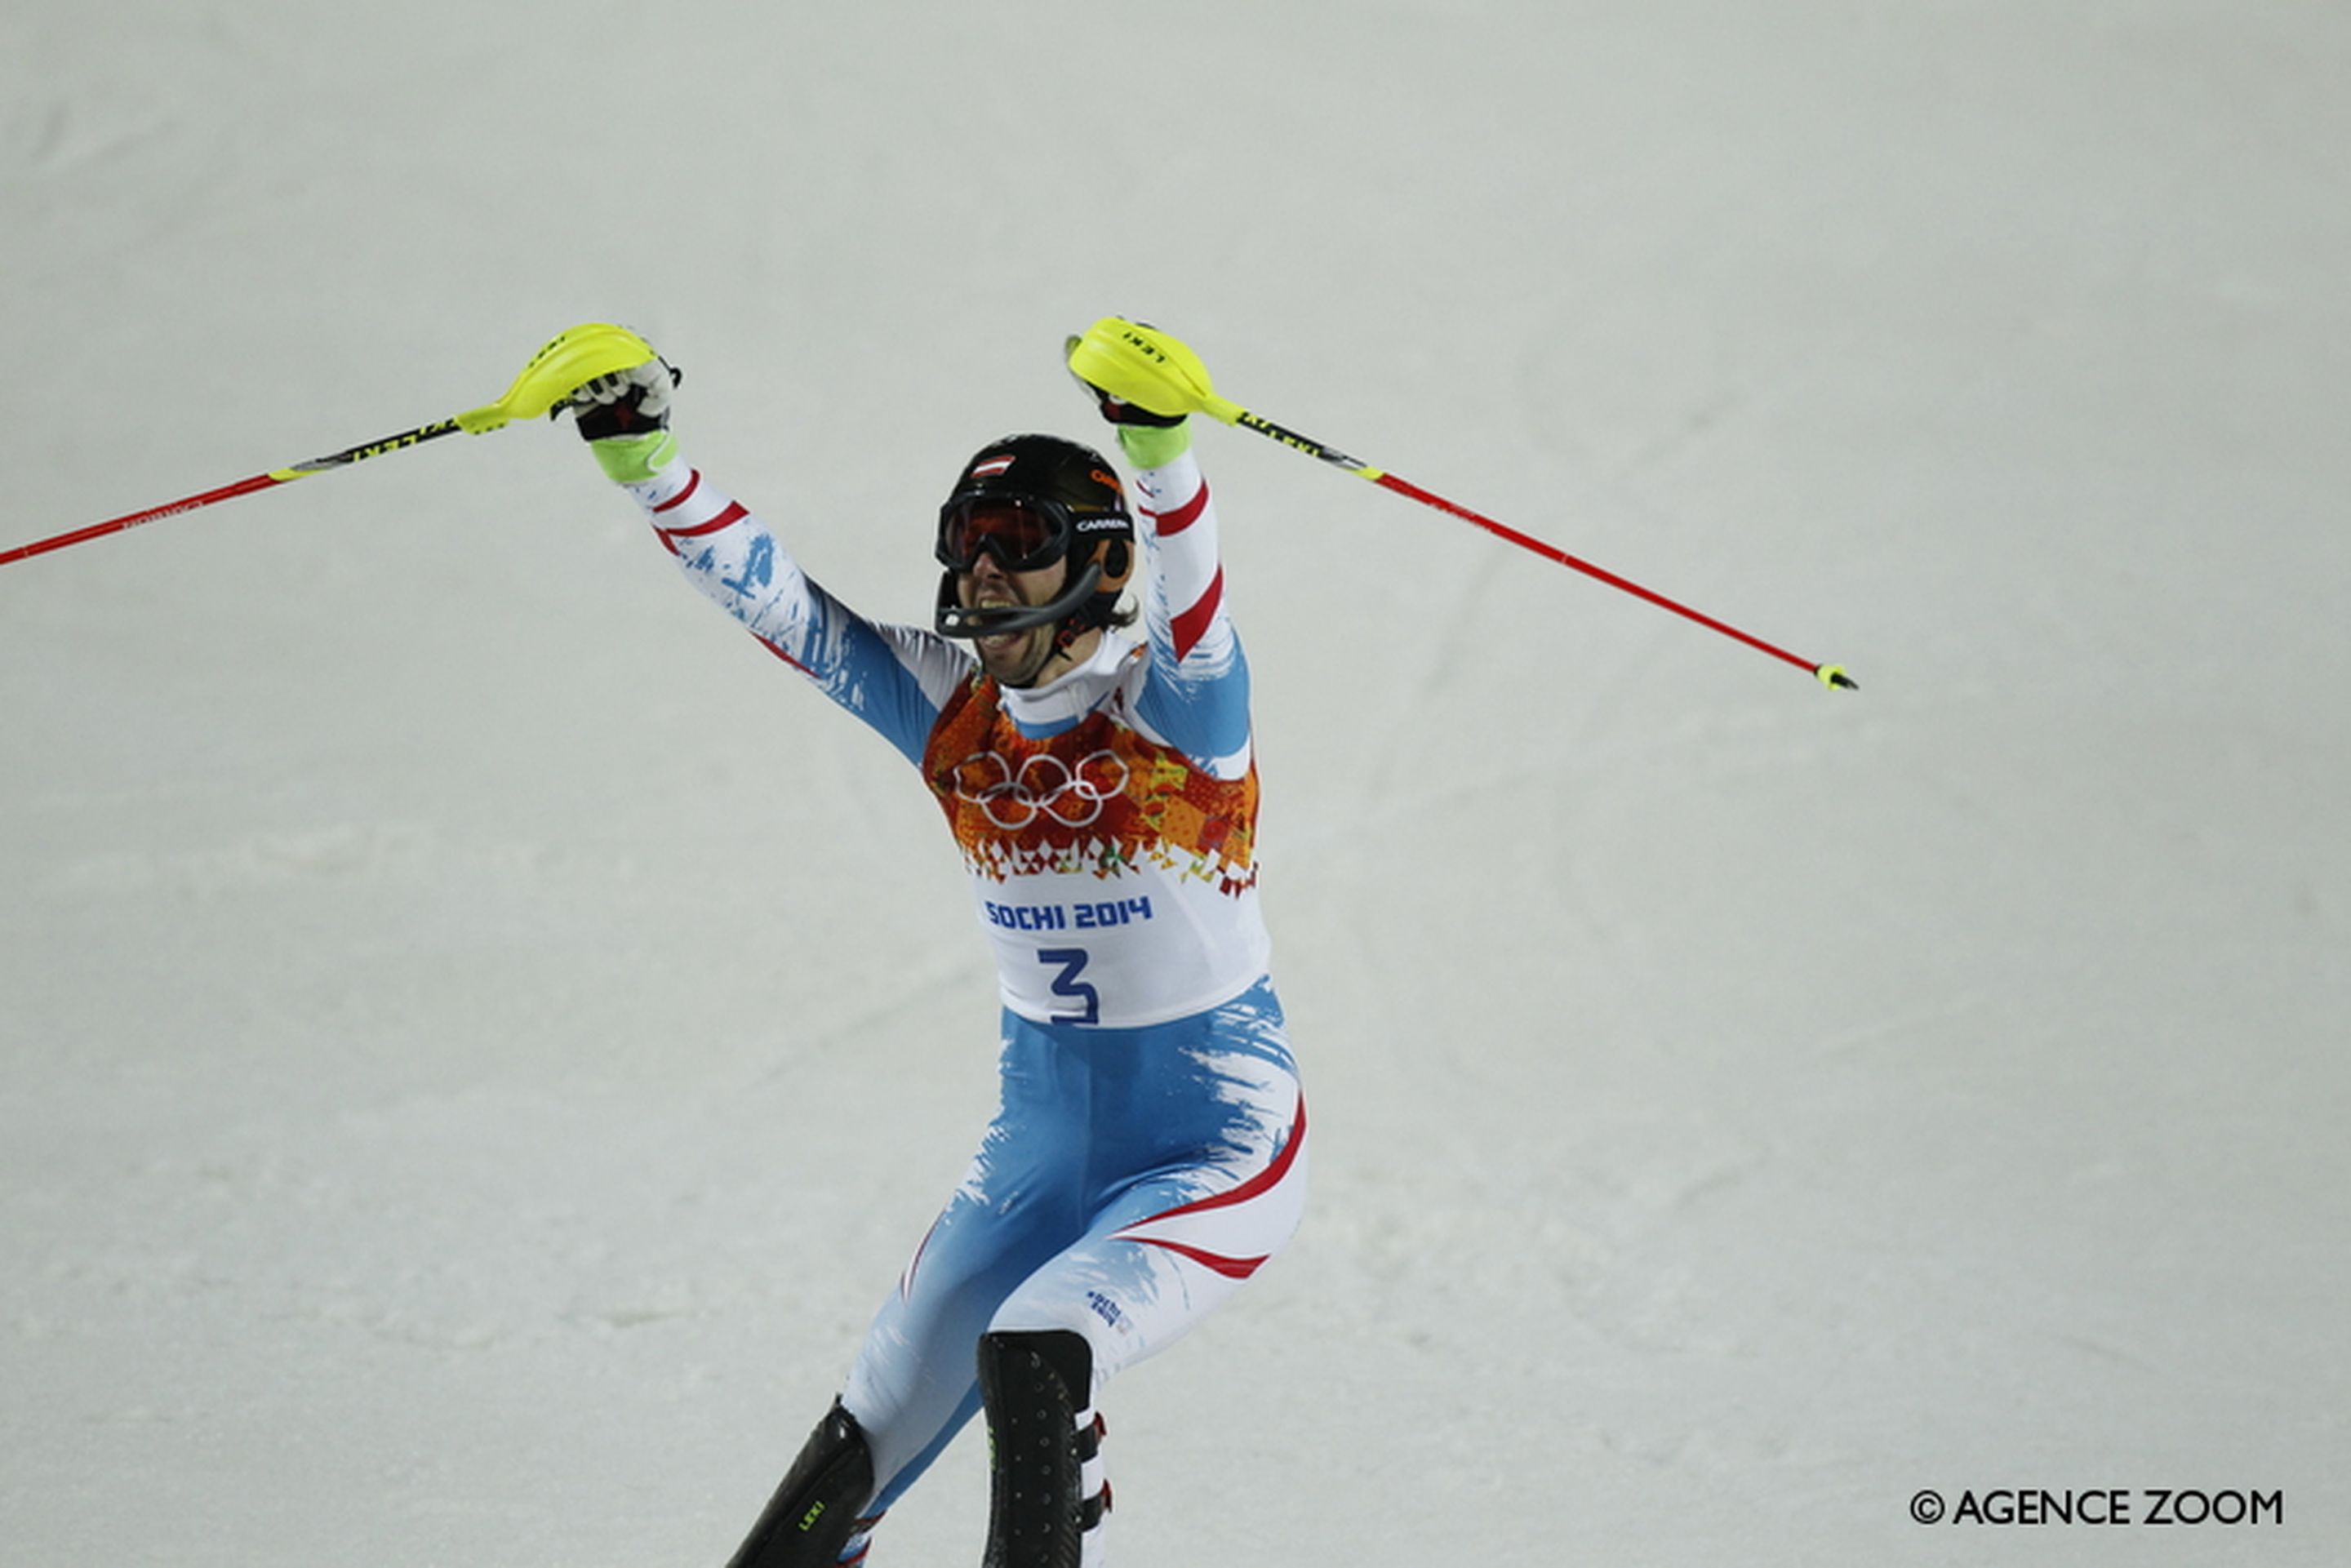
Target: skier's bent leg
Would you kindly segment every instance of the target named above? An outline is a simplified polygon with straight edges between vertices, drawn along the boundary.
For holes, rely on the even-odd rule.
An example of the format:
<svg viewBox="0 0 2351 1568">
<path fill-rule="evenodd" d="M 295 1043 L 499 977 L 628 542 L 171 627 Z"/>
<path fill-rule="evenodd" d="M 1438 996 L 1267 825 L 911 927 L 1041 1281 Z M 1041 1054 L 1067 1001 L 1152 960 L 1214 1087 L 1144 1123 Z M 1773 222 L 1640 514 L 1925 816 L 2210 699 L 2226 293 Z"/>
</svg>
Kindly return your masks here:
<svg viewBox="0 0 2351 1568">
<path fill-rule="evenodd" d="M 1102 1208 L 1086 1236 L 1029 1277 L 1002 1305 L 982 1338 L 981 1385 L 996 1453 L 997 1500 L 987 1568 L 1091 1568 L 1098 1557 L 1109 1497 L 1098 1455 L 1102 1427 L 1091 1407 L 1113 1375 L 1167 1347 L 1225 1301 L 1289 1241 L 1299 1222 L 1307 1183 L 1306 1116 L 1294 1080 L 1270 1082 L 1250 1116 L 1232 1122 L 1227 1144 L 1239 1155 L 1134 1184 Z M 1006 1427 L 1023 1421 L 1032 1429 L 1025 1440 L 1040 1446 L 1008 1452 Z M 1042 1397 L 1024 1406 L 1008 1391 L 1040 1384 Z M 1010 1526 L 1040 1513 L 1046 1526 L 1010 1536 Z M 1029 1469 L 1012 1461 L 1022 1456 L 1060 1468 Z M 1008 1485 L 1022 1492 L 1019 1507 L 1006 1502 Z M 1061 1442 L 1075 1444 L 1074 1462 Z"/>
<path fill-rule="evenodd" d="M 747 1539 L 730 1561 L 729 1568 L 835 1568 L 835 1564 L 858 1562 L 876 1518 L 860 1516 L 874 1493 L 873 1462 L 870 1447 L 856 1420 L 837 1401 L 811 1434 Z"/>
<path fill-rule="evenodd" d="M 1099 1560 L 1102 1521 L 1110 1501 L 1098 1460 L 1102 1427 L 1092 1407 L 1092 1350 L 1083 1335 L 1059 1330 L 1032 1333 L 988 1333 L 979 1341 L 978 1375 L 989 1431 L 992 1469 L 989 1532 L 982 1568 L 1086 1568 Z"/>
</svg>

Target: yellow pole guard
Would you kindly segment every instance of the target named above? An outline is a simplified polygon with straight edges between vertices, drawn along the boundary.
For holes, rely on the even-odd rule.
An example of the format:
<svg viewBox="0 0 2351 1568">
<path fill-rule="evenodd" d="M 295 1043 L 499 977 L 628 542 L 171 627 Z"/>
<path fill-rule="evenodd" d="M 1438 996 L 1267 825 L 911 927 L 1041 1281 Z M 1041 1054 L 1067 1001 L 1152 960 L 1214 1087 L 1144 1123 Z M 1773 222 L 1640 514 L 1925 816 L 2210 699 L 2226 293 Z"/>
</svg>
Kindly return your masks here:
<svg viewBox="0 0 2351 1568">
<path fill-rule="evenodd" d="M 584 385 L 601 376 L 624 371 L 659 358 L 655 350 L 643 339 L 624 328 L 606 323 L 587 323 L 566 330 L 546 344 L 531 358 L 506 393 L 496 402 L 456 415 L 456 423 L 465 433 L 481 434 L 499 428 L 511 421 L 540 417 Z"/>
<path fill-rule="evenodd" d="M 1120 401 L 1158 414 L 1174 415 L 1205 413 L 1225 423 L 1238 423 L 1244 411 L 1238 405 L 1215 394 L 1207 371 L 1196 354 L 1180 341 L 1151 327 L 1113 316 L 1102 319 L 1067 342 L 1068 367 L 1079 379 Z"/>
</svg>

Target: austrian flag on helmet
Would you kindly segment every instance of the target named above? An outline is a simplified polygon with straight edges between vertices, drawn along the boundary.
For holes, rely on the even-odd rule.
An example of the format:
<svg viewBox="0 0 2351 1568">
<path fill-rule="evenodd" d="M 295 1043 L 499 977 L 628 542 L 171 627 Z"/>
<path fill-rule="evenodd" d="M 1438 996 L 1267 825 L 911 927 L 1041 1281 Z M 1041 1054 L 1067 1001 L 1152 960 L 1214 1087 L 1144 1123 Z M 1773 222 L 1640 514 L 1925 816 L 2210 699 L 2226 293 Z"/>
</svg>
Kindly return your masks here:
<svg viewBox="0 0 2351 1568">
<path fill-rule="evenodd" d="M 940 634 L 967 639 L 1057 624 L 1062 646 L 1090 629 L 1110 625 L 1134 567 L 1134 531 L 1122 486 L 1109 462 L 1092 447 L 1048 434 L 1018 434 L 993 443 L 972 457 L 939 513 L 935 556 L 944 569 L 935 623 Z M 1066 562 L 1062 590 L 1042 605 L 962 606 L 956 592 L 957 575 L 974 570 L 982 555 L 993 555 L 1006 571 L 1034 571 Z"/>
</svg>

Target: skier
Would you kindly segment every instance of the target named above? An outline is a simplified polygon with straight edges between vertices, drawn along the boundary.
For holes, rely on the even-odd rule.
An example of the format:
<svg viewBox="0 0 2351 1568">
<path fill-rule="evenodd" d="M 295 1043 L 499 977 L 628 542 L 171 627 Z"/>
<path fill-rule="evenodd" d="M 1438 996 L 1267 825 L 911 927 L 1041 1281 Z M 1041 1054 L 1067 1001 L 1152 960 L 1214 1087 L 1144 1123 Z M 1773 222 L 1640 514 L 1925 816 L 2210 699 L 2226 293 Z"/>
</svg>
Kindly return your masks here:
<svg viewBox="0 0 2351 1568">
<path fill-rule="evenodd" d="M 1274 991 L 1257 889 L 1257 793 L 1246 662 L 1224 601 L 1215 511 L 1183 413 L 1159 413 L 1134 399 L 1153 357 L 1191 352 L 1165 334 L 1110 319 L 1086 333 L 1092 393 L 1136 474 L 1141 529 L 1115 469 L 1093 448 L 1047 434 L 1016 434 L 986 445 L 963 466 L 938 516 L 934 551 L 942 571 L 932 629 L 872 623 L 810 581 L 763 523 L 681 456 L 668 423 L 675 372 L 661 361 L 592 383 L 575 397 L 579 427 L 605 473 L 631 493 L 694 584 L 917 767 L 959 846 L 998 966 L 1001 1103 L 971 1165 L 881 1306 L 847 1378 L 734 1559 L 732 1568 L 826 1568 L 862 1562 L 875 1524 L 979 1411 L 992 1438 L 987 1568 L 1078 1568 L 1097 1563 L 1109 1501 L 1096 1403 L 1112 1375 L 1164 1348 L 1229 1296 L 1287 1241 L 1300 1219 L 1306 1177 L 1304 1101 Z"/>
</svg>

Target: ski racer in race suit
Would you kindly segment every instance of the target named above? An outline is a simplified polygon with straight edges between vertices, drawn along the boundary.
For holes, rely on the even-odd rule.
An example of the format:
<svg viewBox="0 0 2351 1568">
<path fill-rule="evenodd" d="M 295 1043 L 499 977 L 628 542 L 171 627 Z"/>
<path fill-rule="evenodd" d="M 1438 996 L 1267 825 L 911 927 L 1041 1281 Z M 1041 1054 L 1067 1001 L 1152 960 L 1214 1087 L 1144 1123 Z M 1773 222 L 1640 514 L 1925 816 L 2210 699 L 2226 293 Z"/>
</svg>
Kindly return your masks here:
<svg viewBox="0 0 2351 1568">
<path fill-rule="evenodd" d="M 1257 892 L 1256 790 L 1246 661 L 1225 604 L 1214 507 L 1181 409 L 1164 413 L 1092 387 L 1137 474 L 1139 531 L 1116 472 L 1093 449 L 1050 436 L 1007 437 L 967 462 L 941 514 L 935 552 L 944 571 L 932 630 L 861 619 L 810 580 L 761 520 L 681 456 L 667 423 L 674 371 L 657 361 L 581 389 L 579 424 L 608 475 L 629 490 L 693 584 L 912 763 L 947 821 L 996 953 L 1002 1002 L 999 1108 L 967 1170 L 881 1306 L 845 1383 L 734 1560 L 735 1568 L 824 1568 L 862 1561 L 876 1521 L 983 1408 L 992 1438 L 989 1568 L 1073 1568 L 1097 1560 L 1107 1506 L 1096 1399 L 1113 1374 L 1164 1348 L 1223 1301 L 1288 1241 L 1304 1203 L 1306 1112 L 1275 994 Z M 1086 334 L 1098 366 L 1124 353 L 1183 346 L 1112 318 Z"/>
</svg>

